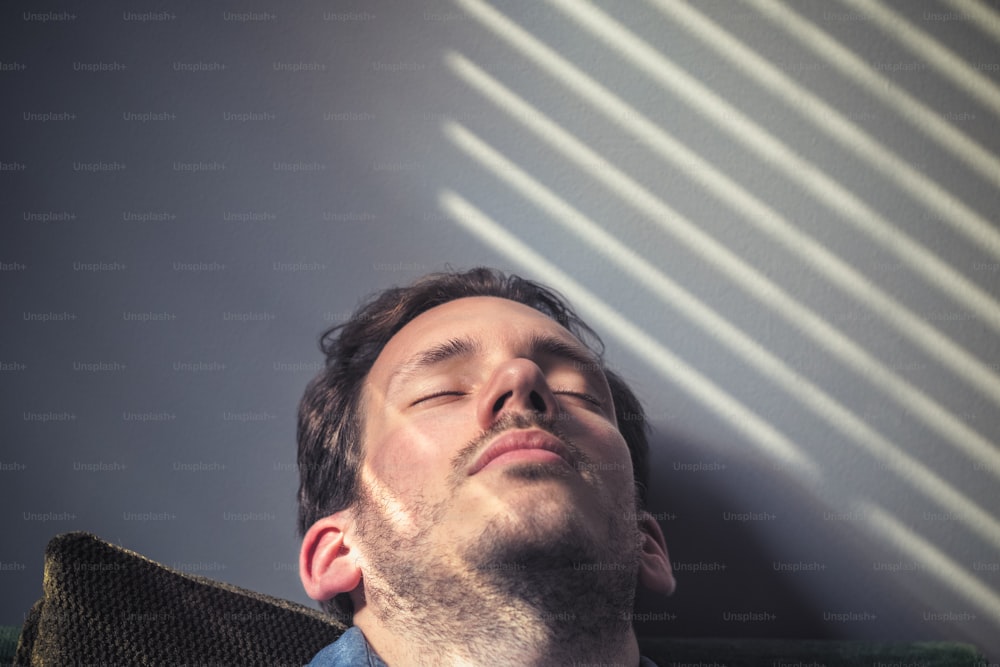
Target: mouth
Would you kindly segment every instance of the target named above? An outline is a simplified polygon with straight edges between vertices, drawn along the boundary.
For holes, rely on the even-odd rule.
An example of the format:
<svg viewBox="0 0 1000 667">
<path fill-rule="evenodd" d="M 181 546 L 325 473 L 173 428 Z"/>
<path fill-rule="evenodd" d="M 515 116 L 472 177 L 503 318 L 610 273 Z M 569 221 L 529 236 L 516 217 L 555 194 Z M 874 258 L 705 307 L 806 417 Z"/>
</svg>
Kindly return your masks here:
<svg viewBox="0 0 1000 667">
<path fill-rule="evenodd" d="M 474 475 L 489 466 L 519 463 L 560 463 L 564 465 L 571 465 L 572 457 L 567 447 L 555 436 L 539 429 L 509 431 L 496 439 L 484 450 L 469 469 L 468 476 Z"/>
</svg>

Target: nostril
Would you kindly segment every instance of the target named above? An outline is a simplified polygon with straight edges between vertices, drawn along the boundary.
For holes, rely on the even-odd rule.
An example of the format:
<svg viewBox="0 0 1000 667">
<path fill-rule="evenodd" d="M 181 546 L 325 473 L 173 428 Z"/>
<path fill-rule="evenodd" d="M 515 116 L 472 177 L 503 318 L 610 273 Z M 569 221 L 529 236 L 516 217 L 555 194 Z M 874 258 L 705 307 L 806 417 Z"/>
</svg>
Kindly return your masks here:
<svg viewBox="0 0 1000 667">
<path fill-rule="evenodd" d="M 534 410 L 540 413 L 546 413 L 548 407 L 545 402 L 541 395 L 537 391 L 532 391 L 530 395 L 530 401 Z"/>
<path fill-rule="evenodd" d="M 499 397 L 495 403 L 494 402 L 493 411 L 494 413 L 498 413 L 502 409 L 505 402 L 508 397 L 511 396 L 512 392 L 507 392 Z"/>
</svg>

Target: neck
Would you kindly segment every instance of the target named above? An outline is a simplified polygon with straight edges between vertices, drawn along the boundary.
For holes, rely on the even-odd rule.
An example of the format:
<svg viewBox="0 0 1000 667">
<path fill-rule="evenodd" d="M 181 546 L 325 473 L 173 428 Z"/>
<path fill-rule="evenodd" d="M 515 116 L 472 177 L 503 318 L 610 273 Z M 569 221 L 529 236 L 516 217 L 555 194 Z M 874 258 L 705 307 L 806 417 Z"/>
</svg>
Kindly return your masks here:
<svg viewBox="0 0 1000 667">
<path fill-rule="evenodd" d="M 434 604 L 422 604 L 420 608 L 396 607 L 391 615 L 376 612 L 371 606 L 373 599 L 355 614 L 355 623 L 364 633 L 368 641 L 390 667 L 423 666 L 539 666 L 603 664 L 631 667 L 639 664 L 639 652 L 629 613 L 616 610 L 617 606 L 596 590 L 582 599 L 578 595 L 568 604 L 549 598 L 543 606 L 532 600 L 510 600 L 500 605 L 494 592 L 467 588 L 454 588 L 452 594 L 437 597 Z M 477 608 L 479 613 L 467 613 Z"/>
</svg>

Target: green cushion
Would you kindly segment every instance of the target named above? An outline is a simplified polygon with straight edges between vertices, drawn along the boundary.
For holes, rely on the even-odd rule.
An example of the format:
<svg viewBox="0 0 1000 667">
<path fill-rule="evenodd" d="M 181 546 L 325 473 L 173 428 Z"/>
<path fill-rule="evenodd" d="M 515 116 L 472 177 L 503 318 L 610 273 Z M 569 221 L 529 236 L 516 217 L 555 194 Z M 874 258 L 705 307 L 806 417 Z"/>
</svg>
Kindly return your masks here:
<svg viewBox="0 0 1000 667">
<path fill-rule="evenodd" d="M 21 628 L 16 626 L 0 626 L 0 665 L 7 665 L 12 663 L 15 653 L 18 638 Z"/>
</svg>

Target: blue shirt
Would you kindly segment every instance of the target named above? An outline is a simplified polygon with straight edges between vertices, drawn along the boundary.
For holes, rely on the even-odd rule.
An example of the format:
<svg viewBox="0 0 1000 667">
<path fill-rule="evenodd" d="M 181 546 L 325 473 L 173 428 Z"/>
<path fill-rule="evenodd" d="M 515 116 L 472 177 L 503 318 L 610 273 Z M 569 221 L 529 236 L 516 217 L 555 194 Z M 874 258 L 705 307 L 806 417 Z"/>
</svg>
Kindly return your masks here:
<svg viewBox="0 0 1000 667">
<path fill-rule="evenodd" d="M 388 667 L 369 645 L 360 629 L 355 626 L 348 629 L 334 642 L 327 646 L 318 653 L 306 667 Z"/>
<path fill-rule="evenodd" d="M 370 646 L 359 628 L 351 627 L 337 640 L 320 651 L 306 667 L 388 667 L 385 663 Z M 657 667 L 652 661 L 644 657 L 640 657 L 640 663 L 638 667 Z"/>
</svg>

